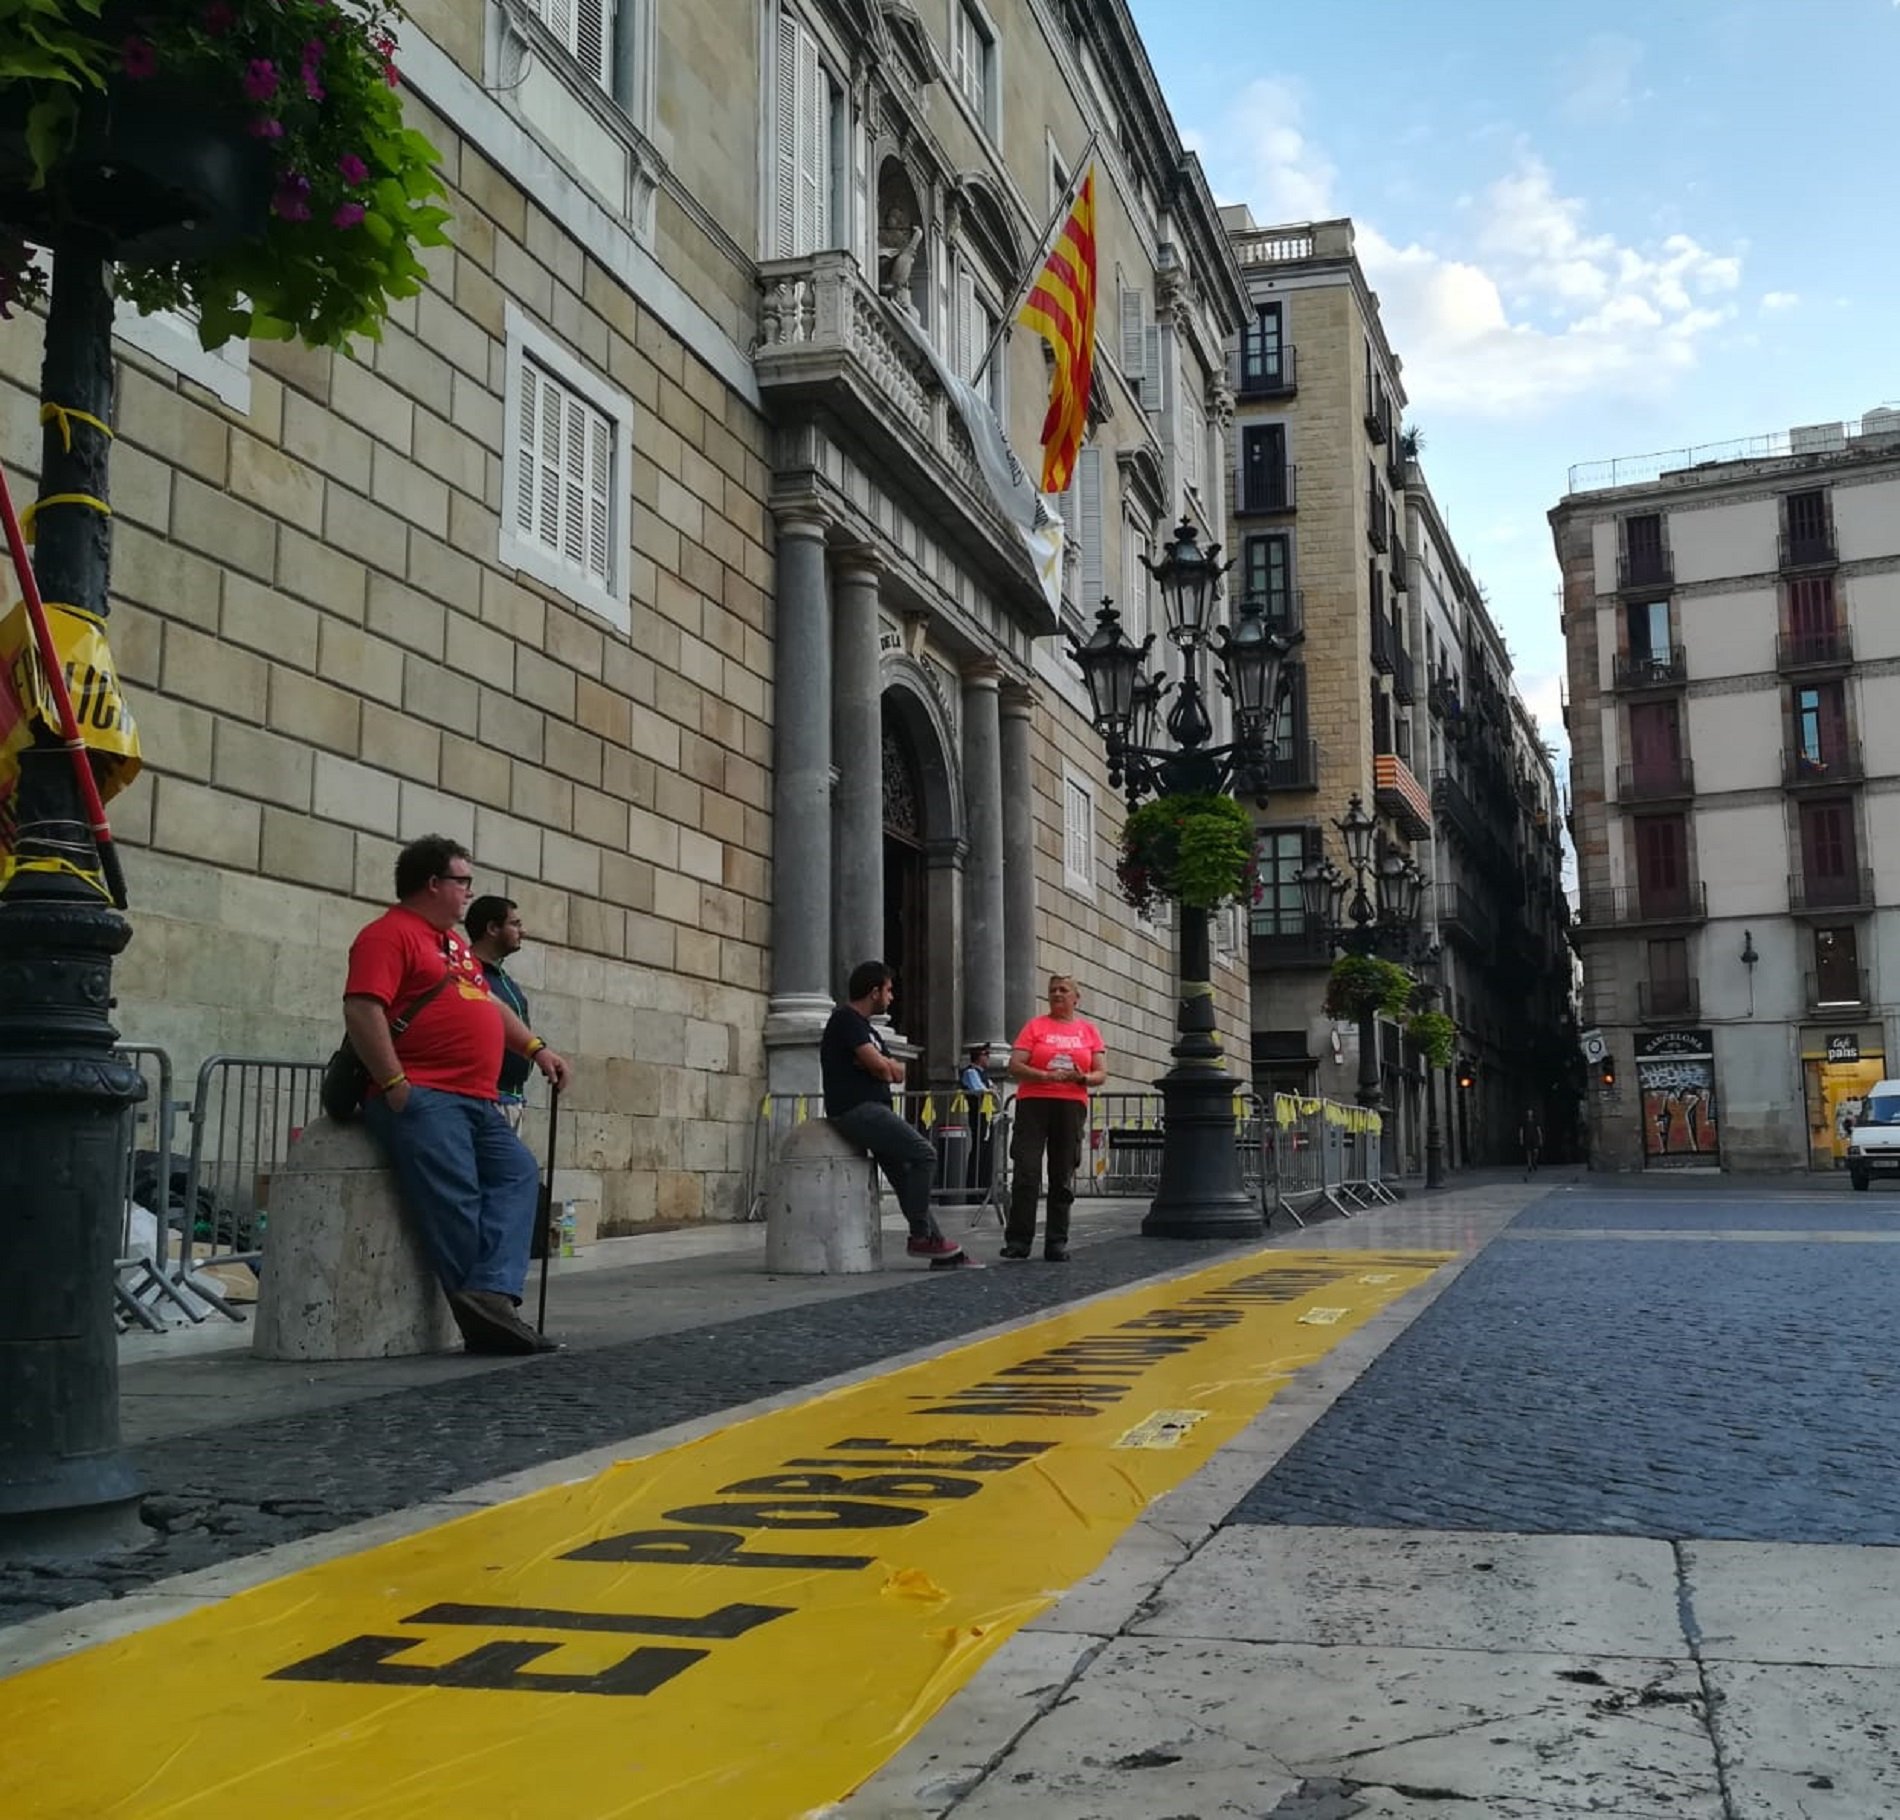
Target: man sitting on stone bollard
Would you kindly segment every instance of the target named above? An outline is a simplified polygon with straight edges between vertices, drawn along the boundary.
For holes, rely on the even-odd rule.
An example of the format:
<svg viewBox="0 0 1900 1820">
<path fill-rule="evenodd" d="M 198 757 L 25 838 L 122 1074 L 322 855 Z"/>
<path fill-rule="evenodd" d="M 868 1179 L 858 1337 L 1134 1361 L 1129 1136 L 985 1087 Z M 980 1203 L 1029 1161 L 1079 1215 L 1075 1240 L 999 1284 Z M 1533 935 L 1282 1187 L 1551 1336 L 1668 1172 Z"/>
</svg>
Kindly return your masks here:
<svg viewBox="0 0 1900 1820">
<path fill-rule="evenodd" d="M 847 985 L 848 1002 L 834 1008 L 823 1035 L 820 1049 L 826 1116 L 843 1137 L 867 1150 L 877 1161 L 895 1191 L 910 1231 L 907 1252 L 939 1263 L 962 1262 L 963 1248 L 942 1233 L 930 1211 L 930 1194 L 936 1167 L 936 1150 L 928 1138 L 902 1118 L 891 1106 L 891 1087 L 905 1079 L 904 1065 L 892 1057 L 870 1018 L 888 1011 L 894 997 L 894 974 L 883 961 L 865 961 L 853 969 Z"/>
<path fill-rule="evenodd" d="M 345 1029 L 371 1080 L 362 1116 L 392 1162 L 406 1209 L 416 1222 L 469 1352 L 509 1355 L 559 1349 L 519 1317 L 537 1205 L 538 1165 L 498 1107 L 497 1082 L 504 1052 L 522 1054 L 559 1088 L 569 1081 L 569 1065 L 491 993 L 478 960 L 456 934 L 474 884 L 468 851 L 444 836 L 417 839 L 399 854 L 395 870 L 396 905 L 360 931 L 352 946 L 344 995 Z M 391 1024 L 413 1012 L 413 1021 L 392 1041 Z"/>
</svg>

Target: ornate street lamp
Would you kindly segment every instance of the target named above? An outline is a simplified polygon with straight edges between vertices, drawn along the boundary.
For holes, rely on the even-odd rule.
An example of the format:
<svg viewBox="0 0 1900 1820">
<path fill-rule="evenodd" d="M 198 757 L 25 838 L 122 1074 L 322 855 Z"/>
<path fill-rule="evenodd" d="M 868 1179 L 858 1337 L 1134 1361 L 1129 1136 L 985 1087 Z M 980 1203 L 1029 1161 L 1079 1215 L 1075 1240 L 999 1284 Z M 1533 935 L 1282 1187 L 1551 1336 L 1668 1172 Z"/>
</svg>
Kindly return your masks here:
<svg viewBox="0 0 1900 1820">
<path fill-rule="evenodd" d="M 1425 1188 L 1429 1191 L 1444 1187 L 1444 1153 L 1438 1093 L 1434 1091 L 1433 1076 L 1443 1071 L 1433 1067 L 1428 1060 L 1425 1075 L 1425 1092 L 1427 1123 L 1425 1147 L 1426 1165 Z M 1443 950 L 1439 942 L 1432 942 L 1420 957 L 1421 978 L 1425 981 L 1428 1007 L 1435 1011 L 1439 1008 L 1442 989 Z M 1449 1091 L 1449 1082 L 1442 1083 L 1444 1091 Z"/>
<path fill-rule="evenodd" d="M 1420 915 L 1426 879 L 1414 861 L 1391 852 L 1375 856 L 1377 819 L 1354 793 L 1345 816 L 1334 823 L 1342 838 L 1352 873 L 1341 873 L 1331 860 L 1306 866 L 1298 875 L 1308 922 L 1322 930 L 1331 944 L 1351 954 L 1408 960 L 1418 957 L 1421 934 Z M 1377 1010 L 1368 1005 L 1359 1016 L 1359 1103 L 1369 1108 L 1381 1108 L 1384 1099 L 1377 1048 Z"/>
<path fill-rule="evenodd" d="M 1169 684 L 1159 675 L 1141 675 L 1153 635 L 1138 650 L 1126 637 L 1113 606 L 1104 601 L 1091 637 L 1070 647 L 1089 692 L 1095 727 L 1106 748 L 1111 784 L 1123 790 L 1131 811 L 1147 796 L 1246 792 L 1264 807 L 1273 755 L 1272 734 L 1294 642 L 1270 628 L 1258 602 L 1244 602 L 1231 625 L 1215 625 L 1225 571 L 1218 543 L 1202 547 L 1195 525 L 1184 517 L 1158 562 L 1147 565 L 1160 590 L 1169 641 L 1182 652 L 1183 672 L 1164 722 L 1170 744 L 1156 745 L 1156 720 Z M 1163 1146 L 1158 1190 L 1141 1230 L 1147 1235 L 1190 1238 L 1254 1237 L 1265 1232 L 1265 1211 L 1242 1183 L 1233 1102 L 1239 1081 L 1226 1070 L 1215 1019 L 1207 909 L 1184 903 L 1178 906 L 1180 992 L 1172 1066 L 1158 1082 L 1164 1101 Z M 1203 666 L 1210 648 L 1234 715 L 1235 738 L 1215 746 L 1203 683 Z"/>
</svg>

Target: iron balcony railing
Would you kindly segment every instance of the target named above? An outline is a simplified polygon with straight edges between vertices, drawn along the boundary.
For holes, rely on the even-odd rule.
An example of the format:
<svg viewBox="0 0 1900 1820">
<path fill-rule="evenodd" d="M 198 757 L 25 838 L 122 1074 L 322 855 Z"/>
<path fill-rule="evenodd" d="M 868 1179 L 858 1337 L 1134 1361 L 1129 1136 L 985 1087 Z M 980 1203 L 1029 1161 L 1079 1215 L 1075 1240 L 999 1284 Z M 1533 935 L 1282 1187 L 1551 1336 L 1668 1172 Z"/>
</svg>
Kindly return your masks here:
<svg viewBox="0 0 1900 1820">
<path fill-rule="evenodd" d="M 1391 433 L 1386 456 L 1386 471 L 1395 489 L 1403 489 L 1407 479 L 1409 460 L 1405 447 L 1405 439 L 1396 420 L 1391 427 Z"/>
<path fill-rule="evenodd" d="M 1777 635 L 1776 646 L 1777 668 L 1784 673 L 1801 669 L 1843 666 L 1853 662 L 1853 642 L 1851 629 L 1844 624 L 1831 627 L 1784 632 Z"/>
<path fill-rule="evenodd" d="M 1447 772 L 1441 771 L 1433 779 L 1432 791 L 1435 814 L 1475 852 L 1487 850 L 1492 843 L 1491 827 L 1461 784 Z"/>
<path fill-rule="evenodd" d="M 1398 627 L 1394 625 L 1392 633 L 1393 693 L 1396 700 L 1409 705 L 1415 703 L 1417 697 L 1415 660 L 1400 642 Z"/>
<path fill-rule="evenodd" d="M 1383 553 L 1389 549 L 1388 509 L 1383 495 L 1375 487 L 1368 490 L 1368 523 L 1367 528 L 1368 542 L 1375 551 Z"/>
<path fill-rule="evenodd" d="M 1244 349 L 1239 378 L 1238 394 L 1246 398 L 1260 398 L 1292 395 L 1297 389 L 1297 362 L 1295 346 L 1283 344 L 1272 356 L 1248 355 Z"/>
<path fill-rule="evenodd" d="M 1822 788 L 1862 782 L 1865 774 L 1861 745 L 1858 739 L 1848 739 L 1829 746 L 1821 753 L 1812 753 L 1801 747 L 1785 749 L 1783 755 L 1783 782 L 1787 788 Z"/>
<path fill-rule="evenodd" d="M 1279 514 L 1297 510 L 1297 466 L 1293 462 L 1252 469 L 1252 484 L 1248 484 L 1248 468 L 1236 470 L 1233 492 L 1236 516 Z"/>
<path fill-rule="evenodd" d="M 1864 969 L 1832 971 L 1825 980 L 1811 970 L 1804 976 L 1806 1004 L 1810 1010 L 1821 1010 L 1832 1007 L 1860 1007 L 1870 1003 L 1868 975 Z"/>
<path fill-rule="evenodd" d="M 1402 593 L 1408 591 L 1408 559 L 1405 550 L 1401 548 L 1392 553 L 1390 569 L 1390 588 L 1395 593 Z"/>
<path fill-rule="evenodd" d="M 1267 764 L 1270 789 L 1275 791 L 1316 788 L 1318 783 L 1318 741 L 1310 739 L 1282 741 Z"/>
<path fill-rule="evenodd" d="M 1779 537 L 1779 565 L 1784 570 L 1827 568 L 1838 566 L 1838 547 L 1833 527 L 1829 525 L 1817 531 L 1807 532 L 1782 532 Z"/>
<path fill-rule="evenodd" d="M 1393 643 L 1390 623 L 1383 612 L 1375 605 L 1371 612 L 1370 624 L 1371 630 L 1370 659 L 1373 669 L 1384 674 L 1391 674 L 1394 668 L 1392 649 Z"/>
<path fill-rule="evenodd" d="M 1620 802 L 1653 802 L 1694 795 L 1693 765 L 1684 758 L 1667 765 L 1638 766 L 1630 763 L 1619 766 L 1617 774 L 1617 795 Z"/>
<path fill-rule="evenodd" d="M 1388 410 L 1383 408 L 1383 401 L 1375 394 L 1369 396 L 1363 419 L 1364 426 L 1369 439 L 1377 446 L 1387 443 L 1390 428 Z"/>
<path fill-rule="evenodd" d="M 1669 590 L 1674 587 L 1673 554 L 1666 548 L 1660 550 L 1640 549 L 1634 552 L 1625 548 L 1618 553 L 1618 591 L 1645 589 Z"/>
<path fill-rule="evenodd" d="M 1282 590 L 1260 595 L 1267 627 L 1283 637 L 1289 637 L 1305 628 L 1303 590 Z"/>
<path fill-rule="evenodd" d="M 1863 867 L 1816 875 L 1790 873 L 1788 884 L 1790 913 L 1805 914 L 1824 911 L 1848 912 L 1871 910 L 1874 903 L 1874 882 L 1872 869 Z"/>
<path fill-rule="evenodd" d="M 1437 925 L 1444 936 L 1460 942 L 1476 955 L 1488 955 L 1494 946 L 1496 937 L 1496 922 L 1490 912 L 1466 886 L 1460 883 L 1442 882 L 1436 888 Z"/>
<path fill-rule="evenodd" d="M 1638 981 L 1639 1019 L 1644 1022 L 1694 1020 L 1700 1015 L 1698 982 L 1689 979 L 1666 978 Z"/>
<path fill-rule="evenodd" d="M 1706 886 L 1698 879 L 1669 885 L 1611 887 L 1588 890 L 1583 894 L 1580 921 L 1586 927 L 1610 927 L 1662 923 L 1700 922 L 1708 918 Z"/>
<path fill-rule="evenodd" d="M 1618 689 L 1628 691 L 1679 686 L 1686 681 L 1686 661 L 1683 647 L 1672 644 L 1661 651 L 1618 653 L 1615 659 L 1614 686 Z"/>
<path fill-rule="evenodd" d="M 1295 919 L 1256 914 L 1250 920 L 1249 957 L 1251 967 L 1256 970 L 1273 970 L 1329 966 L 1332 959 L 1332 945 L 1323 927 L 1301 918 L 1291 928 L 1285 925 Z"/>
</svg>

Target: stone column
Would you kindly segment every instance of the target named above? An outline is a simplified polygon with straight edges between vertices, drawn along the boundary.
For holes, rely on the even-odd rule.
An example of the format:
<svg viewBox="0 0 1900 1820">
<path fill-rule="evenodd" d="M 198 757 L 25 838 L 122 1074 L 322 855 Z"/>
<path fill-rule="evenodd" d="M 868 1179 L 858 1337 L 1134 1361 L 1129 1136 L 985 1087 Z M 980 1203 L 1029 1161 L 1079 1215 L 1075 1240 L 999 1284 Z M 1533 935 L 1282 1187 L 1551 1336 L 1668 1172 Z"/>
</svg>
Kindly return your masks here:
<svg viewBox="0 0 1900 1820">
<path fill-rule="evenodd" d="M 1003 1028 L 1009 1038 L 1039 1009 L 1035 928 L 1036 889 L 1031 724 L 1036 698 L 1026 689 L 1011 686 L 1000 693 L 1000 734 L 1003 865 Z"/>
<path fill-rule="evenodd" d="M 859 547 L 845 554 L 834 571 L 832 728 L 836 764 L 832 971 L 835 989 L 842 996 L 849 970 L 861 961 L 885 957 L 881 687 L 878 612 L 880 568 L 873 552 Z"/>
<path fill-rule="evenodd" d="M 772 955 L 772 988 L 764 1034 L 768 1058 L 768 1088 L 775 1093 L 813 1093 L 819 1090 L 818 1043 L 833 1003 L 831 975 L 831 888 L 832 644 L 827 592 L 824 518 L 814 507 L 790 507 L 778 513 L 775 637 Z"/>
<path fill-rule="evenodd" d="M 963 1043 L 1005 1045 L 1015 1030 L 1004 1015 L 1006 934 L 1005 919 L 1003 776 L 999 690 L 1001 670 L 994 662 L 982 661 L 963 672 L 962 757 L 968 850 L 964 879 L 964 943 L 961 969 L 965 985 Z"/>
</svg>

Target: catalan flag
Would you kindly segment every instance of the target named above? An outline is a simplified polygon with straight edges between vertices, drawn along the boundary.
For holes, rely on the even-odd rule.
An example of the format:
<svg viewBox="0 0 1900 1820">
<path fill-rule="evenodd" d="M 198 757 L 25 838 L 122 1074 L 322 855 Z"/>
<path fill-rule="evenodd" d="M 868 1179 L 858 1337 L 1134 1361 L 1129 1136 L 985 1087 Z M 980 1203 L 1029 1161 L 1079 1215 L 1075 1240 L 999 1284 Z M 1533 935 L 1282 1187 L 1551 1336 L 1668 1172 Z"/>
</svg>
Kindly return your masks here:
<svg viewBox="0 0 1900 1820">
<path fill-rule="evenodd" d="M 1096 294 L 1094 170 L 1091 165 L 1045 264 L 1032 285 L 1017 320 L 1046 339 L 1056 358 L 1049 405 L 1041 437 L 1044 454 L 1042 492 L 1058 495 L 1067 489 L 1086 431 L 1094 363 Z"/>
</svg>

